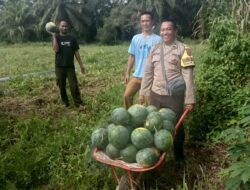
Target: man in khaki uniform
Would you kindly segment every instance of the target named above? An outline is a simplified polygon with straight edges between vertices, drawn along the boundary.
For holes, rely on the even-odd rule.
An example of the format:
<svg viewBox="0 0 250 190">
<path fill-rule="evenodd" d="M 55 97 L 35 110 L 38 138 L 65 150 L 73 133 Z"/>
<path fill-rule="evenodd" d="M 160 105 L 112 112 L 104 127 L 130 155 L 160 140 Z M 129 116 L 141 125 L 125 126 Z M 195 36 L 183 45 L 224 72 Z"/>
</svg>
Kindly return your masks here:
<svg viewBox="0 0 250 190">
<path fill-rule="evenodd" d="M 163 42 L 156 45 L 152 48 L 145 67 L 139 98 L 140 103 L 144 103 L 146 97 L 150 96 L 150 104 L 155 106 L 159 109 L 165 107 L 172 109 L 177 115 L 177 121 L 182 115 L 184 106 L 190 110 L 192 109 L 195 102 L 193 73 L 194 67 L 193 59 L 190 48 L 189 48 L 184 44 L 176 40 L 177 31 L 175 21 L 171 19 L 164 19 L 161 24 L 160 33 Z M 181 125 L 176 133 L 174 144 L 174 153 L 176 160 L 182 160 L 185 158 L 183 148 L 185 134 L 183 125 Z"/>
</svg>

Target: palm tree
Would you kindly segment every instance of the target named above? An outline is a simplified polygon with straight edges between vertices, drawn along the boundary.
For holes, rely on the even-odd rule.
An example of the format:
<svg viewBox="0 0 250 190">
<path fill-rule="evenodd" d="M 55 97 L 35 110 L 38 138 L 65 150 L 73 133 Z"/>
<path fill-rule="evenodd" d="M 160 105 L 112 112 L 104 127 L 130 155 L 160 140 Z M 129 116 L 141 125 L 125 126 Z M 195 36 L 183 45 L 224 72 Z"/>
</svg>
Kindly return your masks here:
<svg viewBox="0 0 250 190">
<path fill-rule="evenodd" d="M 113 3 L 109 0 L 96 0 L 94 9 L 94 16 L 97 30 L 100 27 L 102 27 L 104 23 L 102 22 L 104 22 L 104 18 L 109 16 L 111 11 L 114 6 L 115 3 Z"/>
<path fill-rule="evenodd" d="M 169 15 L 169 13 L 175 6 L 175 0 L 150 0 L 152 5 L 154 8 L 159 18 L 165 17 L 165 14 L 168 13 Z"/>
<path fill-rule="evenodd" d="M 96 1 L 73 0 L 35 0 L 34 3 L 34 12 L 38 18 L 41 18 L 39 24 L 40 29 L 43 30 L 45 24 L 49 21 L 53 21 L 57 23 L 61 20 L 64 19 L 68 20 L 72 27 L 74 31 L 80 34 L 86 35 L 88 32 L 89 28 L 91 28 L 93 20 L 93 16 L 94 12 L 93 9 L 95 5 Z"/>
<path fill-rule="evenodd" d="M 200 6 L 202 0 L 143 0 L 129 0 L 112 9 L 109 18 L 104 21 L 109 22 L 107 27 L 108 31 L 112 25 L 117 30 L 116 34 L 118 39 L 121 38 L 122 40 L 126 39 L 130 39 L 133 34 L 138 31 L 138 18 L 140 11 L 145 10 L 152 11 L 156 17 L 156 32 L 158 32 L 158 24 L 160 19 L 164 17 L 173 17 L 182 28 L 181 34 L 185 36 L 190 36 L 192 33 L 192 23 L 195 16 Z"/>
<path fill-rule="evenodd" d="M 35 23 L 36 22 L 35 18 L 30 12 L 31 7 L 29 6 L 28 5 L 26 0 L 21 0 L 17 1 L 13 0 L 8 0 L 4 5 L 0 13 L 0 38 L 3 40 L 13 42 L 19 42 L 27 40 L 30 40 L 32 37 L 35 38 L 35 32 L 36 28 Z"/>
</svg>

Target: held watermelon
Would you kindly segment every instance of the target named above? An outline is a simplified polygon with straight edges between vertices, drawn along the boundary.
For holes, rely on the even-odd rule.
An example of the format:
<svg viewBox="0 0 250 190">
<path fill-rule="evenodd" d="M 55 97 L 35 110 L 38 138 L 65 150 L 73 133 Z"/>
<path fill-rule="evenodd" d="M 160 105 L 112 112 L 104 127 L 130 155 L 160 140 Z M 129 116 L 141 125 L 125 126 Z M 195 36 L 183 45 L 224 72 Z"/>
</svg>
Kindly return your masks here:
<svg viewBox="0 0 250 190">
<path fill-rule="evenodd" d="M 53 32 L 54 33 L 58 31 L 56 24 L 52 22 L 48 22 L 47 24 L 46 22 L 45 29 L 47 32 Z"/>
<path fill-rule="evenodd" d="M 120 150 L 121 149 L 125 148 L 128 143 L 130 140 L 129 132 L 127 128 L 123 126 L 119 125 L 116 125 L 111 128 L 113 130 L 109 130 L 108 133 L 108 137 L 109 143 L 110 143 L 116 147 L 116 148 Z"/>
<path fill-rule="evenodd" d="M 114 109 L 111 115 L 112 124 L 113 123 L 117 125 L 128 126 L 130 126 L 131 122 L 131 117 L 127 110 L 125 108 L 121 107 L 119 108 Z"/>
<path fill-rule="evenodd" d="M 162 128 L 163 120 L 161 114 L 158 112 L 153 112 L 149 113 L 146 120 L 145 127 L 146 128 L 149 130 L 150 130 L 151 133 L 153 133 L 161 128 Z"/>
<path fill-rule="evenodd" d="M 134 145 L 130 144 L 128 146 L 120 151 L 120 155 L 121 159 L 128 163 L 131 163 L 136 162 L 136 154 L 138 151 L 136 147 Z"/>
<path fill-rule="evenodd" d="M 170 132 L 165 129 L 161 129 L 161 130 L 156 132 L 154 135 L 154 142 L 155 146 L 158 150 L 166 152 L 169 151 L 173 144 L 173 138 Z"/>
<path fill-rule="evenodd" d="M 154 138 L 150 131 L 148 129 L 144 128 L 137 128 L 133 130 L 131 136 L 131 140 L 134 146 L 135 144 L 136 148 L 140 149 L 149 147 L 153 146 Z"/>
<path fill-rule="evenodd" d="M 176 121 L 176 113 L 172 110 L 168 108 L 161 108 L 159 111 L 159 112 L 161 115 L 163 119 L 164 120 L 168 120 L 173 122 L 174 124 Z"/>
<path fill-rule="evenodd" d="M 136 162 L 143 167 L 148 167 L 152 166 L 159 160 L 160 156 L 160 152 L 155 148 L 145 148 L 140 150 L 139 150 L 136 155 Z"/>
<path fill-rule="evenodd" d="M 91 138 L 92 146 L 97 147 L 99 149 L 103 149 L 107 146 L 108 142 L 108 130 L 105 128 L 99 128 L 94 131 L 93 132 L 91 136 Z"/>
<path fill-rule="evenodd" d="M 133 124 L 134 128 L 138 127 L 142 127 L 143 126 L 145 121 L 148 114 L 148 112 L 145 106 L 139 104 L 135 104 L 131 106 L 128 110 L 129 114 L 130 113 L 132 121 L 132 126 Z"/>
<path fill-rule="evenodd" d="M 120 157 L 120 153 L 119 149 L 118 149 L 114 146 L 112 144 L 108 144 L 106 148 L 106 153 L 111 159 L 115 159 Z"/>
</svg>

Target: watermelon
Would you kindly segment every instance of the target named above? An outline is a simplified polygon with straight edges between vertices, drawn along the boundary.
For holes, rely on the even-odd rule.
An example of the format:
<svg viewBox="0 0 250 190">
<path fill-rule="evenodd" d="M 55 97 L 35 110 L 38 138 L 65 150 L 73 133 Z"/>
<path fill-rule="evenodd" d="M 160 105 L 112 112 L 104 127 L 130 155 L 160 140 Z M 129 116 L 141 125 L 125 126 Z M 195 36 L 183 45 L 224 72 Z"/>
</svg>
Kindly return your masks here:
<svg viewBox="0 0 250 190">
<path fill-rule="evenodd" d="M 130 144 L 128 146 L 120 151 L 120 155 L 121 159 L 128 163 L 131 163 L 136 162 L 136 154 L 138 150 L 137 149 L 134 145 Z"/>
<path fill-rule="evenodd" d="M 174 124 L 176 121 L 176 113 L 172 110 L 168 108 L 161 108 L 159 111 L 159 112 L 161 115 L 163 119 L 164 120 L 168 120 L 173 122 Z"/>
<path fill-rule="evenodd" d="M 129 133 L 129 136 L 131 136 L 131 134 L 134 129 L 134 127 L 132 126 L 128 126 L 126 127 Z"/>
<path fill-rule="evenodd" d="M 153 112 L 157 112 L 157 108 L 153 105 L 150 105 L 146 107 L 146 108 L 148 112 L 149 113 Z"/>
<path fill-rule="evenodd" d="M 169 151 L 173 144 L 173 138 L 170 132 L 165 129 L 161 129 L 163 130 L 157 131 L 154 135 L 154 142 L 155 146 L 158 150 L 166 152 Z"/>
<path fill-rule="evenodd" d="M 51 22 L 48 22 L 47 24 L 46 22 L 45 29 L 48 33 L 49 32 L 55 32 L 53 33 L 57 32 L 57 25 L 56 27 L 55 23 Z"/>
<path fill-rule="evenodd" d="M 160 152 L 155 148 L 145 148 L 140 150 L 139 150 L 136 155 L 136 162 L 143 167 L 148 167 L 152 166 L 159 160 L 160 156 Z"/>
<path fill-rule="evenodd" d="M 125 108 L 122 107 L 114 109 L 111 115 L 112 124 L 113 123 L 117 125 L 128 126 L 129 126 L 131 122 L 129 121 L 131 121 L 131 117 L 127 110 Z"/>
<path fill-rule="evenodd" d="M 105 128 L 99 128 L 94 131 L 93 132 L 91 136 L 91 138 L 92 146 L 97 147 L 99 149 L 103 149 L 107 146 L 108 142 L 108 130 Z"/>
<path fill-rule="evenodd" d="M 120 157 L 120 150 L 116 148 L 116 147 L 111 144 L 108 144 L 106 147 L 106 153 L 111 159 L 115 159 Z"/>
<path fill-rule="evenodd" d="M 137 128 L 133 130 L 131 136 L 131 140 L 134 146 L 135 144 L 136 148 L 140 149 L 149 147 L 153 146 L 153 142 L 154 142 L 153 136 L 149 130 L 145 128 Z"/>
<path fill-rule="evenodd" d="M 168 120 L 163 120 L 163 129 L 169 130 L 168 131 L 172 134 L 173 134 L 175 127 L 173 123 L 174 122 L 172 122 Z"/>
<path fill-rule="evenodd" d="M 131 106 L 128 110 L 128 111 L 130 114 L 132 118 L 131 117 L 132 123 L 132 124 L 135 128 L 137 127 L 141 127 L 143 126 L 145 121 L 148 114 L 148 112 L 145 106 L 139 104 L 135 104 Z"/>
<path fill-rule="evenodd" d="M 108 133 L 108 137 L 109 143 L 110 143 L 116 147 L 116 148 L 120 150 L 121 149 L 125 148 L 128 143 L 130 140 L 129 132 L 127 128 L 123 126 L 119 125 L 116 125 L 111 128 L 113 130 L 109 130 Z"/>
<path fill-rule="evenodd" d="M 162 127 L 163 121 L 161 114 L 158 112 L 152 112 L 150 113 L 149 113 L 146 120 L 145 127 L 146 128 L 149 130 L 150 130 L 150 132 L 154 133 L 155 131 L 160 129 Z"/>
<path fill-rule="evenodd" d="M 116 125 L 112 123 L 107 126 L 107 128 L 109 134 L 111 130 L 112 132 L 112 130 Z"/>
</svg>

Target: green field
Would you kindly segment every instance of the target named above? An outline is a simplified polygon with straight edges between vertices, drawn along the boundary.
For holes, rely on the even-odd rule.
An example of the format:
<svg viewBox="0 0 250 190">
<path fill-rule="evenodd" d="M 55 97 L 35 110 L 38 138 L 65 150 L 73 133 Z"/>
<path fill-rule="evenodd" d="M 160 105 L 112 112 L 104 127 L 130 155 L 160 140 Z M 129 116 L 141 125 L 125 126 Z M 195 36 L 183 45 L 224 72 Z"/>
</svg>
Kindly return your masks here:
<svg viewBox="0 0 250 190">
<path fill-rule="evenodd" d="M 81 189 L 85 190 L 100 189 L 108 190 L 116 187 L 115 181 L 109 168 L 93 160 L 91 153 L 90 136 L 93 130 L 107 121 L 113 109 L 122 105 L 122 96 L 124 88 L 123 77 L 126 66 L 128 44 L 113 46 L 86 45 L 80 47 L 80 54 L 86 65 L 86 74 L 80 74 L 78 65 L 76 68 L 82 97 L 86 105 L 84 110 L 80 110 L 72 106 L 66 108 L 60 105 L 59 94 L 55 81 L 54 68 L 54 56 L 50 43 L 23 44 L 0 46 L 0 53 L 2 57 L 0 61 L 0 77 L 11 77 L 11 80 L 0 82 L 0 189 Z M 197 146 L 192 146 L 192 142 L 187 142 L 186 150 L 188 158 L 185 170 L 177 168 L 171 161 L 159 171 L 154 171 L 144 176 L 145 184 L 141 189 L 188 189 L 206 189 L 210 190 L 223 189 L 222 184 L 216 173 L 220 170 L 220 163 L 218 159 L 224 156 L 222 152 L 217 156 L 211 153 L 224 148 L 208 144 Z M 206 46 L 192 42 L 191 46 L 196 62 L 196 70 L 197 80 L 200 76 L 199 69 L 202 65 L 201 55 L 205 52 Z"/>
</svg>

